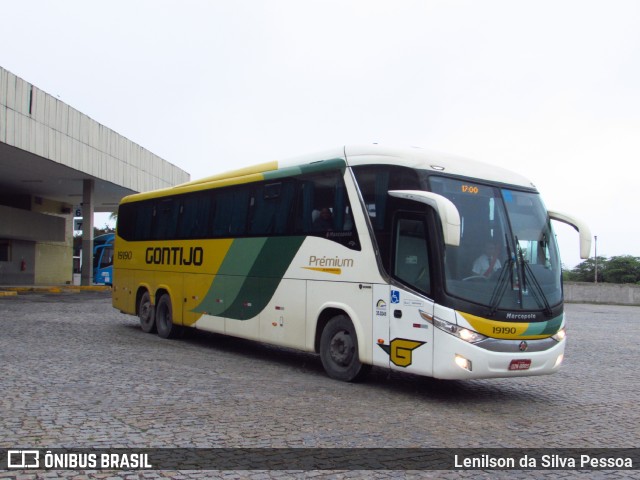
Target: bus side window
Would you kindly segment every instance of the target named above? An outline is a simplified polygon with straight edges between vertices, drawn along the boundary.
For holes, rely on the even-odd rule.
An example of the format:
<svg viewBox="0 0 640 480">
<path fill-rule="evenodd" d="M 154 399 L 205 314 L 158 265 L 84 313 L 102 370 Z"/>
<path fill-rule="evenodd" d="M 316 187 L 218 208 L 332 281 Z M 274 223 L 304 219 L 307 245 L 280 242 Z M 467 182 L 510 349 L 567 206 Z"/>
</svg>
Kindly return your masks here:
<svg viewBox="0 0 640 480">
<path fill-rule="evenodd" d="M 180 216 L 178 227 L 178 238 L 192 239 L 201 238 L 205 238 L 209 233 L 209 226 L 211 222 L 212 203 L 213 197 L 210 192 L 198 192 L 186 195 L 182 200 Z"/>
<path fill-rule="evenodd" d="M 250 192 L 248 187 L 243 185 L 239 186 L 231 187 L 218 191 L 215 202 L 216 205 L 214 217 L 213 236 L 218 237 L 241 236 L 247 232 L 247 219 L 249 207 Z"/>
<path fill-rule="evenodd" d="M 344 193 L 337 193 L 344 190 L 342 180 L 336 172 L 307 175 L 298 180 L 298 190 L 296 200 L 296 233 L 311 234 L 329 230 L 342 230 L 338 216 L 342 217 L 340 209 L 344 209 L 345 201 Z M 318 224 L 322 211 L 330 212 L 330 224 L 327 228 L 319 229 Z"/>
<path fill-rule="evenodd" d="M 123 234 L 130 234 L 130 238 L 124 237 L 128 240 L 140 241 L 141 240 L 149 240 L 151 237 L 151 227 L 154 215 L 154 201 L 145 201 L 138 204 L 128 205 L 121 207 L 123 216 L 120 220 L 125 224 L 135 221 L 136 222 L 131 224 L 130 231 L 124 231 Z"/>
<path fill-rule="evenodd" d="M 404 204 L 389 196 L 388 190 L 421 190 L 420 181 L 414 169 L 389 165 L 377 165 L 375 166 L 357 166 L 352 169 L 365 204 L 374 232 L 377 245 L 380 252 L 380 256 L 384 269 L 388 272 L 392 272 L 390 263 L 392 235 L 391 234 L 393 216 Z"/>
<path fill-rule="evenodd" d="M 112 246 L 108 246 L 103 249 L 103 252 L 100 261 L 100 268 L 105 268 L 112 265 L 113 263 L 113 254 L 114 250 Z"/>
<path fill-rule="evenodd" d="M 293 204 L 294 215 L 292 229 L 293 234 L 318 236 L 341 244 L 351 249 L 360 250 L 359 240 L 352 216 L 352 211 L 341 171 L 332 171 L 302 175 L 295 178 L 295 198 Z"/>
<path fill-rule="evenodd" d="M 303 179 L 296 179 L 295 195 L 292 207 L 294 211 L 293 234 L 303 234 L 311 232 L 314 219 L 314 182 Z"/>
<path fill-rule="evenodd" d="M 294 191 L 294 185 L 290 182 L 276 182 L 278 183 L 259 184 L 254 188 L 250 210 L 249 234 L 254 235 L 283 234 L 288 233 L 289 228 L 289 220 Z"/>
<path fill-rule="evenodd" d="M 155 206 L 155 213 L 152 225 L 152 238 L 156 240 L 161 240 L 174 238 L 176 234 L 179 213 L 180 211 L 180 202 L 172 198 L 160 199 Z"/>
<path fill-rule="evenodd" d="M 426 293 L 430 293 L 430 274 L 429 261 L 425 223 L 424 219 L 414 218 L 399 218 L 396 224 L 395 252 L 394 259 L 393 273 L 396 278 L 422 292 Z"/>
</svg>

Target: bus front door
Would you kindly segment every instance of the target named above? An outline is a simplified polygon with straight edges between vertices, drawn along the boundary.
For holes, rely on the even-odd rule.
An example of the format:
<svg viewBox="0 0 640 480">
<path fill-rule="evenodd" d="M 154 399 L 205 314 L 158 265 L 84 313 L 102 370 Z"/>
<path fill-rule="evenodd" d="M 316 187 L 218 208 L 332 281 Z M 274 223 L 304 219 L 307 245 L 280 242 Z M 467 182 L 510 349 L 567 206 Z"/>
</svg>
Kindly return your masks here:
<svg viewBox="0 0 640 480">
<path fill-rule="evenodd" d="M 394 222 L 393 254 L 392 261 L 392 276 L 396 281 L 389 286 L 389 356 L 391 368 L 429 376 L 433 373 L 433 329 L 432 318 L 435 304 L 428 297 L 431 287 L 431 270 L 429 265 L 428 238 L 428 223 L 425 214 L 407 212 L 398 214 Z"/>
</svg>

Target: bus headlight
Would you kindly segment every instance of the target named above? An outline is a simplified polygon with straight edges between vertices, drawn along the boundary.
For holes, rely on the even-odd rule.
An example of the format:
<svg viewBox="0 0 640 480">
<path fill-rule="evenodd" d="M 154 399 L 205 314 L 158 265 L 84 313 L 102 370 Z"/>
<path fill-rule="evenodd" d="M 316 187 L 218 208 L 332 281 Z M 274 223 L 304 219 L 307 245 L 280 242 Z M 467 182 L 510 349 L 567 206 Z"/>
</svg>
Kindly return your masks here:
<svg viewBox="0 0 640 480">
<path fill-rule="evenodd" d="M 565 339 L 566 335 L 566 331 L 564 327 L 557 332 L 557 333 L 552 336 L 552 338 L 558 342 L 559 342 Z"/>
<path fill-rule="evenodd" d="M 458 354 L 456 354 L 454 358 L 454 362 L 455 362 L 457 366 L 471 372 L 472 370 L 472 362 L 464 357 Z"/>
<path fill-rule="evenodd" d="M 556 368 L 560 366 L 563 360 L 564 356 L 563 354 L 560 354 L 557 358 L 553 368 Z"/>
<path fill-rule="evenodd" d="M 420 311 L 421 317 L 433 324 L 437 328 L 447 333 L 457 337 L 469 343 L 476 343 L 487 338 L 486 336 L 474 331 L 457 325 L 427 314 L 424 312 Z"/>
<path fill-rule="evenodd" d="M 457 327 L 456 335 L 460 338 L 470 343 L 475 343 L 485 339 L 487 337 L 474 331 L 461 327 Z"/>
</svg>

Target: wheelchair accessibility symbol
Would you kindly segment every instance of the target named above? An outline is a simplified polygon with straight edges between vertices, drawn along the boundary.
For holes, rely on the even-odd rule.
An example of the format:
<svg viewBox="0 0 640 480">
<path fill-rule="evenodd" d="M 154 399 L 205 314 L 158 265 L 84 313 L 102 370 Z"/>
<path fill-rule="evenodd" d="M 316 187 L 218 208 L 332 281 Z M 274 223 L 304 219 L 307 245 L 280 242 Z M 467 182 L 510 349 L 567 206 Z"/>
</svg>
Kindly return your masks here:
<svg viewBox="0 0 640 480">
<path fill-rule="evenodd" d="M 394 304 L 399 304 L 400 302 L 400 292 L 397 290 L 391 290 L 391 303 Z"/>
</svg>

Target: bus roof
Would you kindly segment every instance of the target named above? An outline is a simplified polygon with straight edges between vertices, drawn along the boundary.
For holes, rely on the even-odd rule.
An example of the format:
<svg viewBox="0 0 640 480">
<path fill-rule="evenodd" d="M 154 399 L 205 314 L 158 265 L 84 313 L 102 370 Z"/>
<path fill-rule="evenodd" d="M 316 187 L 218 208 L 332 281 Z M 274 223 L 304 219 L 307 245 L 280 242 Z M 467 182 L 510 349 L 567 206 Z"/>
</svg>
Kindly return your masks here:
<svg viewBox="0 0 640 480">
<path fill-rule="evenodd" d="M 283 161 L 272 161 L 195 180 L 164 189 L 130 195 L 123 199 L 123 203 L 134 201 L 238 184 L 254 182 L 270 178 L 284 177 L 322 168 L 322 166 L 334 165 L 340 160 L 343 166 L 377 165 L 395 165 L 426 170 L 439 173 L 480 179 L 532 189 L 536 187 L 528 179 L 512 171 L 486 163 L 415 147 L 407 148 L 395 148 L 374 144 L 368 145 L 352 145 L 307 155 L 294 157 Z"/>
<path fill-rule="evenodd" d="M 447 175 L 453 175 L 484 180 L 523 187 L 529 189 L 535 188 L 534 184 L 527 178 L 515 172 L 491 164 L 473 160 L 467 158 L 415 147 L 403 148 L 392 148 L 373 144 L 375 145 L 363 145 L 345 146 L 345 152 L 349 166 L 377 164 L 391 164 L 426 170 L 433 172 L 441 172 Z"/>
</svg>

